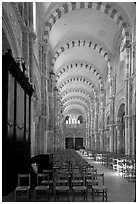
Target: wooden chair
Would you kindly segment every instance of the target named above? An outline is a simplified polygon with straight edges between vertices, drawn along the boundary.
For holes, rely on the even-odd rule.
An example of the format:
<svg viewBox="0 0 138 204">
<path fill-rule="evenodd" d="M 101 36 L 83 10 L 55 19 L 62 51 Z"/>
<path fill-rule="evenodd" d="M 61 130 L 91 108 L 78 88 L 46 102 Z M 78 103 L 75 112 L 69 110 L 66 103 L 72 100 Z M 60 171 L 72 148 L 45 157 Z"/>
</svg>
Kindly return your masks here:
<svg viewBox="0 0 138 204">
<path fill-rule="evenodd" d="M 93 185 L 92 188 L 92 200 L 95 201 L 95 197 L 97 196 L 98 197 L 102 197 L 102 198 L 104 202 L 104 198 L 105 199 L 107 203 L 107 189 L 104 185 L 104 173 L 98 173 L 94 175 L 95 179 L 98 181 L 98 185 Z"/>
<path fill-rule="evenodd" d="M 72 180 L 71 184 L 72 182 L 72 188 L 73 202 L 75 201 L 75 196 L 76 192 L 78 195 L 78 193 L 82 195 L 83 195 L 84 201 L 87 201 L 87 187 L 85 185 L 85 175 L 75 174 L 73 174 Z"/>
<path fill-rule="evenodd" d="M 49 190 L 50 188 L 53 194 L 53 179 L 49 178 L 53 176 L 51 174 L 54 172 L 51 170 L 43 170 L 43 180 L 41 181 L 41 185 L 48 186 L 49 186 Z"/>
<path fill-rule="evenodd" d="M 92 189 L 92 186 L 98 185 L 98 181 L 96 176 L 97 174 L 97 169 L 93 170 L 91 173 L 89 172 L 85 174 L 85 181 L 87 189 L 87 191 L 90 189 Z"/>
<path fill-rule="evenodd" d="M 67 196 L 68 203 L 69 201 L 69 179 L 68 174 L 64 175 L 66 174 L 61 174 L 59 173 L 58 175 L 58 173 L 54 175 L 54 199 L 55 201 L 59 200 L 60 193 L 61 195 L 62 193 L 62 197 L 64 192 Z"/>
<path fill-rule="evenodd" d="M 45 199 L 46 198 L 46 194 L 49 202 L 49 185 L 42 185 L 41 183 L 45 175 L 43 174 L 37 174 L 37 185 L 34 190 L 34 196 L 36 200 L 38 200 L 42 198 Z"/>
<path fill-rule="evenodd" d="M 31 181 L 30 174 L 18 174 L 18 185 L 15 190 L 15 200 L 20 199 L 26 199 L 28 202 L 30 199 L 30 189 Z"/>
</svg>

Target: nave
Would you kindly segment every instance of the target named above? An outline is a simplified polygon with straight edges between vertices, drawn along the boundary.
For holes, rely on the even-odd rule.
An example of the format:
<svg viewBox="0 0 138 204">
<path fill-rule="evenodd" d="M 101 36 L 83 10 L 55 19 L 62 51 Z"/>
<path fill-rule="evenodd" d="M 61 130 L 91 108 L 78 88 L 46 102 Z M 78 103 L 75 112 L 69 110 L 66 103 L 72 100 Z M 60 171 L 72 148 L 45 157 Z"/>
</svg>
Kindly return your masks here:
<svg viewBox="0 0 138 204">
<path fill-rule="evenodd" d="M 95 159 L 97 155 L 96 153 L 94 157 L 87 154 L 85 150 L 63 150 L 61 151 L 57 151 L 53 156 L 53 168 L 52 172 L 53 186 L 53 190 L 50 189 L 49 194 L 49 199 L 44 191 L 42 195 L 44 195 L 38 199 L 35 198 L 35 187 L 30 189 L 30 197 L 28 201 L 32 202 L 38 201 L 49 202 L 71 202 L 76 201 L 74 202 L 79 202 L 85 201 L 90 202 L 94 201 L 99 202 L 103 202 L 102 198 L 97 195 L 95 196 L 95 200 L 93 200 L 92 191 L 92 184 L 88 186 L 87 180 L 88 171 L 90 175 L 91 174 L 97 174 L 97 182 L 96 186 L 100 186 L 100 180 L 98 180 L 98 174 L 104 174 L 104 184 L 107 189 L 107 202 L 133 202 L 135 198 L 135 180 L 129 180 L 124 178 L 115 170 L 111 168 L 108 168 L 100 162 L 100 160 Z M 80 192 L 73 194 L 73 186 L 74 186 L 73 182 L 74 174 L 83 176 L 80 178 L 85 180 L 82 186 L 86 186 L 87 190 L 87 197 L 85 200 L 85 193 L 84 195 Z M 55 194 L 56 188 L 55 182 L 60 178 L 56 175 L 62 175 L 64 179 L 65 182 L 65 174 L 68 179 L 69 192 L 66 194 L 65 189 L 58 194 Z M 15 190 L 7 196 L 3 196 L 3 201 L 27 201 L 26 199 L 21 198 L 15 199 Z M 66 188 L 62 183 L 60 187 Z M 79 181 L 76 186 L 80 185 Z"/>
<path fill-rule="evenodd" d="M 75 200 L 96 201 L 99 194 L 99 176 L 104 179 L 105 183 L 101 188 L 105 201 L 134 200 L 134 186 L 136 178 L 136 64 L 136 2 L 2 2 L 2 192 L 3 200 L 13 201 L 15 197 L 14 190 L 18 186 L 17 190 L 20 195 L 20 177 L 28 179 L 28 187 L 23 189 L 27 194 L 27 199 L 31 191 L 30 201 L 36 200 L 40 190 L 49 196 L 49 201 L 57 200 L 58 195 L 54 195 L 55 191 L 64 190 L 67 196 L 59 196 L 59 199 L 71 201 Z M 80 186 L 73 186 L 76 171 L 80 177 Z M 66 175 L 62 182 L 56 176 L 63 177 L 63 166 Z M 66 184 L 66 188 L 62 186 L 56 186 L 57 178 L 62 184 Z M 76 190 L 84 192 L 81 197 L 76 197 Z M 41 180 L 47 185 L 36 184 L 40 175 Z M 91 165 L 86 161 L 92 161 Z M 104 173 L 99 175 L 99 171 Z"/>
</svg>

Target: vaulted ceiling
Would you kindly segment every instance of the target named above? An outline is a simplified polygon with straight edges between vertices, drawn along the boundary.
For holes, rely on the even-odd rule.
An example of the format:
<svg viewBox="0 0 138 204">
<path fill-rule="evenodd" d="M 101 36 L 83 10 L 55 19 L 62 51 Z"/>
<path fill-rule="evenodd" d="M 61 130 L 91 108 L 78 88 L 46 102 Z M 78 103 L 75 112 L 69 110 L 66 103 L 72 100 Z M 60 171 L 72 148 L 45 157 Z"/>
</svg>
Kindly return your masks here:
<svg viewBox="0 0 138 204">
<path fill-rule="evenodd" d="M 52 68 L 55 73 L 56 84 L 59 92 L 64 109 L 63 115 L 78 115 L 82 114 L 84 115 L 89 111 L 92 106 L 94 99 L 101 96 L 101 91 L 104 90 L 104 86 L 107 75 L 108 67 L 112 62 L 118 50 L 118 43 L 122 41 L 127 41 L 127 34 L 129 31 L 127 22 L 131 24 L 133 8 L 129 3 L 124 3 L 88 2 L 66 2 L 42 3 L 46 13 L 44 16 L 44 21 L 43 40 L 48 43 L 52 51 L 51 64 Z"/>
</svg>

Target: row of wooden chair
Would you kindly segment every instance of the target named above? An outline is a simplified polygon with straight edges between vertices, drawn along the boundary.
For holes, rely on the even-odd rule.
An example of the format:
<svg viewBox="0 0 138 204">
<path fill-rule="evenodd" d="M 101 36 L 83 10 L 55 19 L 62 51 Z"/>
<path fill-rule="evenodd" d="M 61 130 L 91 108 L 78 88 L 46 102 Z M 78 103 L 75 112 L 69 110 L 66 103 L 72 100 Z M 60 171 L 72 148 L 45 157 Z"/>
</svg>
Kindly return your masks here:
<svg viewBox="0 0 138 204">
<path fill-rule="evenodd" d="M 70 152 L 70 161 L 67 162 L 64 155 L 64 159 L 61 155 L 61 157 L 57 163 L 58 168 L 57 169 L 59 170 L 61 160 L 64 165 L 66 163 L 64 170 L 66 167 L 67 169 L 67 171 L 70 172 L 71 183 L 71 187 L 73 198 L 73 202 L 75 197 L 74 194 L 78 192 L 83 193 L 84 200 L 87 200 L 87 193 L 90 188 L 92 191 L 92 199 L 95 200 L 95 196 L 98 195 L 102 195 L 103 200 L 105 199 L 107 202 L 107 189 L 104 185 L 104 179 L 100 179 L 103 181 L 101 182 L 97 181 L 95 175 L 93 175 L 94 173 L 94 167 L 89 165 L 84 159 L 74 151 Z M 104 174 L 97 174 L 97 178 L 101 176 L 103 178 L 104 178 Z M 100 188 L 98 192 L 97 186 L 95 191 L 95 185 L 99 186 Z M 73 178 L 76 176 L 81 178 L 75 179 Z M 59 162 L 59 166 L 58 167 L 58 162 Z M 69 166 L 67 164 L 68 162 Z M 94 193 L 97 192 L 99 193 Z M 66 162 L 64 161 L 66 160 Z M 62 166 L 63 169 L 63 165 Z M 91 175 L 91 179 L 90 177 Z M 81 176 L 78 176 L 79 175 Z"/>
<path fill-rule="evenodd" d="M 44 198 L 45 200 L 46 196 L 49 202 L 50 190 L 53 192 L 54 189 L 54 197 L 55 201 L 57 201 L 61 193 L 62 196 L 65 192 L 67 196 L 67 201 L 69 201 L 69 195 L 72 194 L 73 200 L 74 202 L 76 193 L 80 193 L 80 195 L 83 195 L 84 201 L 87 201 L 87 195 L 89 190 L 93 191 L 92 192 L 92 198 L 94 202 L 97 191 L 99 196 L 101 193 L 104 201 L 104 197 L 105 198 L 107 202 L 107 189 L 104 185 L 104 174 L 98 174 L 98 173 L 86 175 L 85 175 L 83 179 L 83 176 L 79 174 L 74 174 L 70 186 L 69 180 L 69 176 L 64 174 L 59 174 L 54 175 L 54 180 L 50 180 L 47 176 L 48 175 L 44 173 L 42 174 L 37 174 L 37 185 L 34 189 L 34 199 L 38 201 L 38 200 Z M 26 198 L 28 202 L 30 199 L 30 185 L 31 187 L 30 178 L 30 174 L 19 174 L 18 177 L 19 178 L 19 182 L 18 186 L 15 190 L 15 199 L 22 199 Z M 24 178 L 28 178 L 28 185 L 22 185 L 20 180 Z"/>
<path fill-rule="evenodd" d="M 54 194 L 54 201 L 58 201 L 59 196 L 65 194 L 68 202 L 69 200 L 69 195 L 71 195 L 74 202 L 75 198 L 78 193 L 83 196 L 84 201 L 87 201 L 87 196 L 90 190 L 92 196 L 92 200 L 94 201 L 96 196 L 102 196 L 103 200 L 107 200 L 107 189 L 104 185 L 104 174 L 99 174 L 95 168 L 94 170 L 94 166 L 90 166 L 85 160 L 73 150 L 69 151 L 61 151 L 57 152 L 54 156 L 54 164 L 53 171 L 49 173 L 49 170 L 43 170 L 42 174 L 38 173 L 37 176 L 37 185 L 34 189 L 34 199 L 37 200 L 48 197 L 47 198 L 48 202 L 49 201 L 50 193 Z M 21 186 L 21 182 L 20 182 L 23 177 L 27 178 L 27 175 L 20 175 L 19 173 L 18 178 L 18 186 L 15 190 L 15 197 L 16 199 L 20 197 L 21 195 L 21 198 L 25 198 L 25 194 L 28 201 L 29 199 L 29 195 L 31 182 L 30 179 L 30 173 L 28 176 L 29 181 L 28 183 L 28 187 L 27 185 Z M 52 178 L 50 178 L 50 173 L 52 173 Z"/>
<path fill-rule="evenodd" d="M 136 180 L 136 165 L 135 158 L 128 155 L 119 154 L 108 152 L 100 152 L 81 149 L 80 152 L 84 154 L 85 155 L 89 156 L 98 162 L 106 167 L 115 171 L 124 178 L 128 181 L 135 182 Z"/>
</svg>

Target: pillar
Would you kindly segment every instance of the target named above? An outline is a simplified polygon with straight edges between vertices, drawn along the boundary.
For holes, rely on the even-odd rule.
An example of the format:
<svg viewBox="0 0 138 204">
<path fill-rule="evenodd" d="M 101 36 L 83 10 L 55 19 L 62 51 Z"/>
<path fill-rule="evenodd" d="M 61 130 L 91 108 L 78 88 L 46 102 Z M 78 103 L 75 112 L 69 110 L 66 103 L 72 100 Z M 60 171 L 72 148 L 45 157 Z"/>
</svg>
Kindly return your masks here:
<svg viewBox="0 0 138 204">
<path fill-rule="evenodd" d="M 29 35 L 29 69 L 30 81 L 33 85 L 34 79 L 34 72 L 33 74 L 34 70 L 34 56 L 33 47 L 34 41 L 36 38 L 36 34 L 34 32 L 30 32 Z"/>
<path fill-rule="evenodd" d="M 102 127 L 101 131 L 101 135 L 100 133 L 101 139 L 100 149 L 103 151 L 105 150 L 105 137 L 104 133 L 105 123 L 105 105 L 104 107 L 105 103 L 105 97 L 104 90 L 102 89 L 100 90 L 101 94 L 101 112 L 102 124 L 101 129 Z"/>
<path fill-rule="evenodd" d="M 54 151 L 58 150 L 57 149 L 58 139 L 58 133 L 57 129 L 58 125 L 57 127 L 58 118 L 57 115 L 58 109 L 56 108 L 58 108 L 57 93 L 58 90 L 55 86 L 54 91 L 54 114 L 53 112 L 54 118 L 53 117 L 54 121 Z"/>
<path fill-rule="evenodd" d="M 114 103 L 113 88 L 113 77 L 112 68 L 108 62 L 108 79 L 110 87 L 109 100 L 110 98 L 110 124 L 109 128 L 110 136 L 110 152 L 114 152 Z"/>
<path fill-rule="evenodd" d="M 46 58 L 49 51 L 49 49 L 47 45 L 43 42 L 39 42 L 39 56 L 41 80 L 41 114 L 39 118 L 39 133 L 37 137 L 39 137 L 39 149 L 40 153 L 44 153 L 43 154 L 47 153 L 48 149 L 47 142 L 48 144 L 48 139 L 47 137 L 49 136 L 48 131 L 48 120 L 49 116 L 48 107 L 47 108 L 48 104 L 47 96 L 48 94 L 48 89 L 47 89 L 49 77 L 47 71 L 48 67 L 47 66 L 47 60 Z"/>
<path fill-rule="evenodd" d="M 126 53 L 126 66 L 125 64 L 126 68 L 126 72 L 125 85 L 125 154 L 128 155 L 129 153 L 129 107 L 130 109 L 129 104 L 129 95 L 130 97 L 129 92 L 129 48 L 126 48 L 124 52 Z"/>
<path fill-rule="evenodd" d="M 92 103 L 92 111 L 91 116 L 92 114 L 91 121 L 91 130 L 92 128 L 91 135 L 91 149 L 94 150 L 95 149 L 95 145 L 94 134 L 94 108 Z"/>
<path fill-rule="evenodd" d="M 95 100 L 95 118 L 94 116 L 95 120 L 95 123 L 94 121 L 95 125 L 94 129 L 95 131 L 95 150 L 99 150 L 99 144 L 100 146 L 99 140 L 98 127 L 98 120 L 99 106 L 99 101 L 97 97 Z"/>
</svg>

